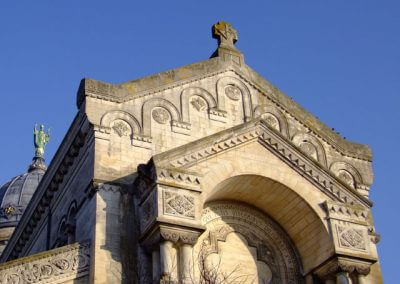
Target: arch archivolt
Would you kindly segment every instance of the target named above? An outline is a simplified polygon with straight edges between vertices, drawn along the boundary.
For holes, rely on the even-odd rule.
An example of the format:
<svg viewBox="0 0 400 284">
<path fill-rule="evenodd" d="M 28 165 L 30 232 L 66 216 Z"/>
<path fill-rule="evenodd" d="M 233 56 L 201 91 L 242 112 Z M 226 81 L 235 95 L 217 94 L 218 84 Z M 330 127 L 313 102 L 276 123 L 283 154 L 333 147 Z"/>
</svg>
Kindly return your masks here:
<svg viewBox="0 0 400 284">
<path fill-rule="evenodd" d="M 305 272 L 307 272 L 324 261 L 334 250 L 334 245 L 331 239 L 326 218 L 327 214 L 321 204 L 330 198 L 305 179 L 294 170 L 290 168 L 274 155 L 258 144 L 246 145 L 246 153 L 243 151 L 232 153 L 232 158 L 219 156 L 217 160 L 213 158 L 207 161 L 208 166 L 207 171 L 203 174 L 201 186 L 203 207 L 206 207 L 208 202 L 224 200 L 233 200 L 250 204 L 267 214 L 277 222 L 289 236 L 299 252 Z M 310 254 L 311 247 L 314 253 Z"/>
<path fill-rule="evenodd" d="M 202 215 L 202 223 L 207 229 L 201 242 L 201 248 L 200 252 L 208 256 L 212 254 L 221 254 L 222 258 L 220 261 L 222 268 L 227 265 L 223 262 L 229 259 L 229 255 L 224 257 L 223 254 L 229 254 L 229 247 L 224 250 L 225 246 L 221 246 L 220 242 L 227 242 L 228 237 L 232 234 L 238 234 L 244 238 L 243 247 L 248 247 L 250 257 L 254 257 L 253 263 L 254 263 L 253 269 L 247 267 L 238 272 L 248 276 L 246 281 L 253 283 L 302 283 L 300 272 L 301 270 L 301 263 L 298 257 L 295 249 L 286 233 L 273 220 L 263 213 L 243 203 L 228 201 L 217 201 L 206 204 L 205 208 Z M 256 275 L 248 275 L 255 271 Z M 255 277 L 258 281 L 251 282 Z M 255 254 L 251 252 L 255 250 Z M 235 269 L 234 265 L 231 269 Z"/>
<path fill-rule="evenodd" d="M 217 102 L 216 100 L 209 92 L 202 88 L 198 87 L 190 87 L 183 90 L 180 97 L 181 101 L 181 105 L 182 121 L 188 123 L 190 122 L 190 117 L 189 112 L 190 108 L 189 105 L 190 103 L 194 104 L 195 102 L 191 101 L 192 97 L 194 96 L 198 96 L 205 101 L 207 112 L 209 109 L 213 109 L 217 107 Z M 197 108 L 199 109 L 203 107 L 202 105 L 202 101 L 199 101 Z"/>
<path fill-rule="evenodd" d="M 113 128 L 116 133 L 120 136 L 127 136 L 133 134 L 140 135 L 141 131 L 140 123 L 138 121 L 133 115 L 127 112 L 119 110 L 115 110 L 107 112 L 103 115 L 100 121 L 101 126 L 109 128 Z"/>
<path fill-rule="evenodd" d="M 319 140 L 313 136 L 307 133 L 298 133 L 292 138 L 292 142 L 298 147 L 308 156 L 316 160 L 324 166 L 327 167 L 327 162 L 325 150 L 323 146 Z"/>
<path fill-rule="evenodd" d="M 155 98 L 145 101 L 142 107 L 142 116 L 143 132 L 144 136 L 151 137 L 151 125 L 152 117 L 159 123 L 163 124 L 169 122 L 170 120 L 171 126 L 175 123 L 181 122 L 181 116 L 176 106 L 169 101 L 165 99 L 159 98 Z"/>
<path fill-rule="evenodd" d="M 228 76 L 222 78 L 217 81 L 216 90 L 217 88 L 217 101 L 219 110 L 226 111 L 225 106 L 225 98 L 227 97 L 232 100 L 238 100 L 242 98 L 243 109 L 244 117 L 244 121 L 249 121 L 253 116 L 251 95 L 250 91 L 246 85 L 240 80 L 234 77 Z"/>
</svg>

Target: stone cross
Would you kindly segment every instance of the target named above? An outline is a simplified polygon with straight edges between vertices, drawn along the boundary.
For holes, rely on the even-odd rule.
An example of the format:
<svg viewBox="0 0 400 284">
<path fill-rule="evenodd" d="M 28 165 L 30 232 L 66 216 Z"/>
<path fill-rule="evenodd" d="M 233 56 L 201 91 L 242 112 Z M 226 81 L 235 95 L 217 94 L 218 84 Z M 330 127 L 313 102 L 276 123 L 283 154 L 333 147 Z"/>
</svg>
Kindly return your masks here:
<svg viewBox="0 0 400 284">
<path fill-rule="evenodd" d="M 238 38 L 237 31 L 228 23 L 223 21 L 219 21 L 218 23 L 213 25 L 212 32 L 213 39 L 214 38 L 218 40 L 218 45 L 220 46 L 233 48 L 237 49 L 234 46 Z"/>
</svg>

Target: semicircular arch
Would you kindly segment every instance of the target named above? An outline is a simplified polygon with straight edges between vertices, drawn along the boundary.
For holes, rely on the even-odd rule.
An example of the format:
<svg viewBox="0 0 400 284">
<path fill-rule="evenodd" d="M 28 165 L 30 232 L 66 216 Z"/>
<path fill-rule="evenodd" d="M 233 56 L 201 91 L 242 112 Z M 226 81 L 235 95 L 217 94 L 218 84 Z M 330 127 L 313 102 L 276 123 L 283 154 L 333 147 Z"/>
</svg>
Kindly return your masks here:
<svg viewBox="0 0 400 284">
<path fill-rule="evenodd" d="M 191 97 L 195 95 L 199 96 L 205 100 L 207 104 L 207 109 L 215 108 L 217 105 L 216 99 L 207 91 L 205 89 L 198 87 L 190 87 L 185 89 L 184 89 L 181 94 L 181 105 L 182 121 L 185 122 L 190 122 L 189 107 L 189 102 Z"/>
<path fill-rule="evenodd" d="M 326 220 L 326 213 L 321 205 L 328 197 L 318 190 L 299 175 L 288 171 L 281 171 L 275 168 L 264 166 L 248 159 L 241 159 L 240 164 L 233 162 L 217 163 L 209 168 L 208 173 L 202 177 L 202 185 L 203 205 L 209 202 L 224 200 L 234 200 L 250 204 L 268 215 L 279 224 L 290 237 L 299 253 L 305 272 L 309 272 L 312 268 L 321 263 L 334 252 L 334 248 Z M 310 247 L 312 247 L 314 254 L 310 255 Z"/>
<path fill-rule="evenodd" d="M 151 113 L 153 109 L 154 108 L 159 107 L 164 109 L 167 110 L 173 122 L 174 121 L 181 121 L 181 116 L 176 106 L 169 101 L 161 98 L 154 98 L 147 101 L 145 101 L 142 107 L 142 114 L 143 134 L 146 136 L 151 136 Z"/>
<path fill-rule="evenodd" d="M 300 132 L 295 135 L 292 139 L 292 141 L 297 147 L 301 148 L 302 144 L 306 143 L 310 143 L 314 148 L 315 146 L 316 154 L 316 160 L 324 166 L 327 167 L 327 162 L 325 150 L 321 142 L 315 137 L 309 134 L 304 132 Z"/>
<path fill-rule="evenodd" d="M 239 88 L 241 92 L 242 98 L 243 109 L 244 117 L 244 122 L 248 121 L 253 118 L 252 106 L 251 95 L 250 91 L 246 85 L 240 80 L 234 77 L 230 76 L 225 76 L 227 77 L 223 77 L 217 81 L 217 101 L 219 110 L 225 111 L 225 87 L 230 86 L 228 85 L 233 85 Z"/>
<path fill-rule="evenodd" d="M 337 161 L 339 162 L 335 162 L 330 166 L 330 170 L 338 177 L 341 178 L 340 175 L 340 171 L 345 171 L 349 173 L 352 177 L 353 178 L 355 183 L 353 187 L 356 188 L 357 186 L 358 185 L 363 184 L 363 180 L 362 176 L 358 170 L 353 166 L 348 163 L 341 161 Z"/>
<path fill-rule="evenodd" d="M 259 117 L 263 115 L 264 114 L 269 113 L 275 116 L 279 123 L 280 132 L 281 132 L 283 136 L 288 137 L 289 137 L 288 123 L 286 118 L 284 114 L 279 110 L 275 107 L 271 105 L 267 105 L 263 104 L 258 106 L 254 109 L 254 117 Z"/>
<path fill-rule="evenodd" d="M 124 121 L 129 124 L 133 133 L 137 134 L 141 134 L 141 129 L 140 124 L 136 118 L 131 114 L 127 112 L 119 110 L 113 110 L 115 111 L 110 111 L 104 114 L 101 119 L 100 121 L 100 125 L 106 127 L 110 127 L 112 122 L 119 119 Z"/>
</svg>

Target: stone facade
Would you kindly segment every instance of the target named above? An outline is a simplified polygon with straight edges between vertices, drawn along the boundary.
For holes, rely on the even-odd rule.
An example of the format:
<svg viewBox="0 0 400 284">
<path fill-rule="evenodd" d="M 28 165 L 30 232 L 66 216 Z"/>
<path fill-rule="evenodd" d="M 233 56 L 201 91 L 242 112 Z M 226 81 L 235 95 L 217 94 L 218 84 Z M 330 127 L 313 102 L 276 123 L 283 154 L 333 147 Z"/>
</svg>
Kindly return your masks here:
<svg viewBox="0 0 400 284">
<path fill-rule="evenodd" d="M 79 273 L 80 266 L 74 263 L 65 281 L 74 273 L 77 280 L 93 283 L 382 283 L 376 244 L 380 239 L 374 228 L 369 190 L 373 180 L 370 148 L 344 139 L 302 108 L 245 64 L 243 54 L 234 46 L 238 35 L 229 23 L 220 22 L 213 26 L 213 35 L 218 41 L 218 48 L 208 60 L 117 85 L 88 79 L 82 80 L 77 95 L 78 113 L 1 257 L 4 264 L 0 268 L 0 276 L 7 280 L 12 270 L 23 278 L 25 267 L 37 267 L 42 273 L 29 283 L 62 282 L 56 273 L 44 277 L 47 267 L 57 271 L 53 260 L 70 248 L 75 249 L 68 259 L 77 258 L 76 247 L 85 246 L 85 274 Z"/>
</svg>

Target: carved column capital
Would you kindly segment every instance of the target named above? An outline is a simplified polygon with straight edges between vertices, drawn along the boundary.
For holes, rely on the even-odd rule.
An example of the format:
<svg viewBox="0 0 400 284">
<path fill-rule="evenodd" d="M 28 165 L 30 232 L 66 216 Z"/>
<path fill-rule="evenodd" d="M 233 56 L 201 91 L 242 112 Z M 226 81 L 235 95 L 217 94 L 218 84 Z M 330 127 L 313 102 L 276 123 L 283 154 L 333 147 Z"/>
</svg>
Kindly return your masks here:
<svg viewBox="0 0 400 284">
<path fill-rule="evenodd" d="M 352 273 L 355 272 L 362 275 L 368 275 L 370 271 L 370 267 L 373 263 L 365 261 L 348 258 L 341 257 L 337 257 L 329 261 L 324 264 L 314 272 L 319 278 L 323 280 L 330 279 L 335 275 L 342 272 Z"/>
<path fill-rule="evenodd" d="M 161 240 L 167 240 L 176 243 L 180 242 L 181 243 L 193 245 L 197 242 L 198 237 L 200 236 L 201 232 L 188 230 L 179 228 L 160 227 L 160 236 Z"/>
<path fill-rule="evenodd" d="M 157 223 L 150 231 L 141 241 L 142 245 L 150 250 L 154 247 L 159 245 L 160 242 L 165 241 L 170 241 L 176 244 L 185 244 L 194 245 L 197 241 L 199 237 L 203 232 L 204 228 L 189 227 L 163 223 Z"/>
</svg>

